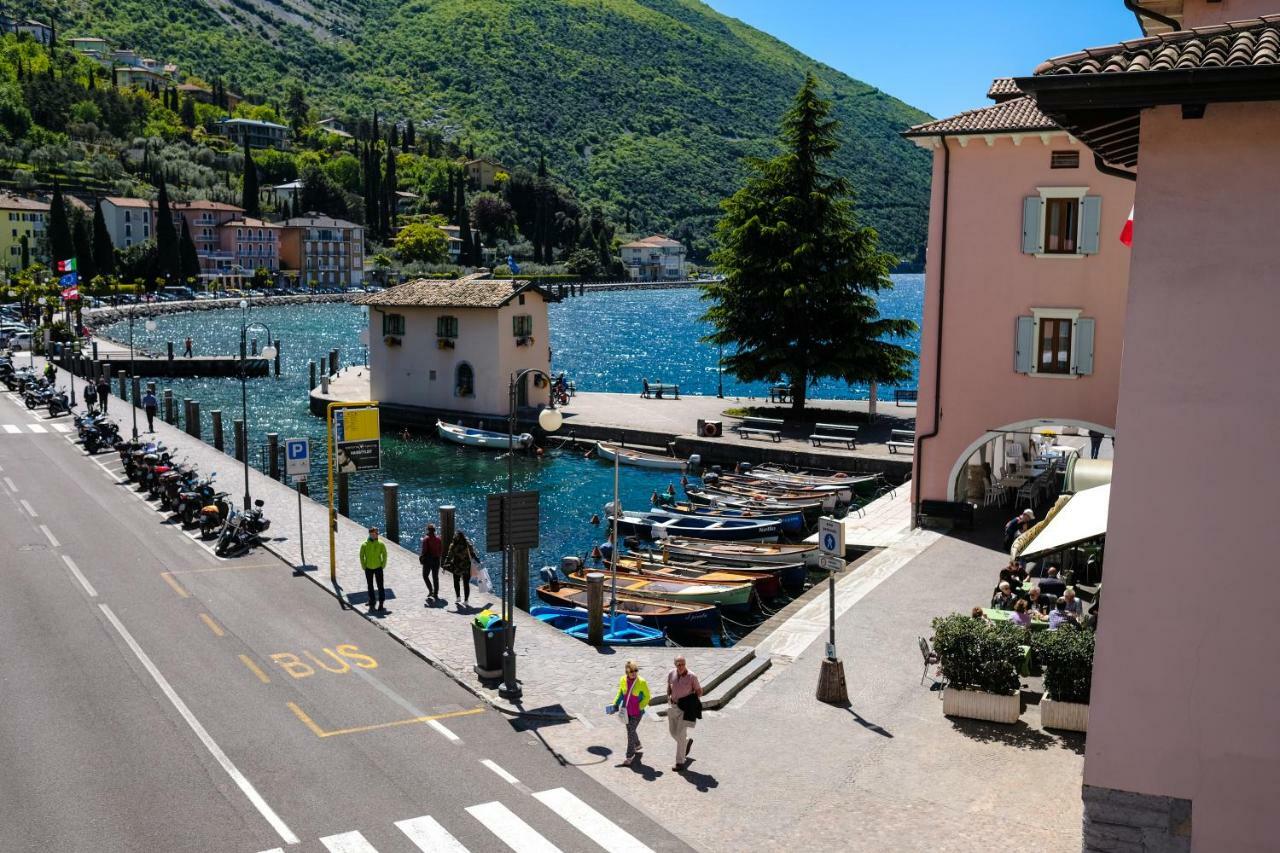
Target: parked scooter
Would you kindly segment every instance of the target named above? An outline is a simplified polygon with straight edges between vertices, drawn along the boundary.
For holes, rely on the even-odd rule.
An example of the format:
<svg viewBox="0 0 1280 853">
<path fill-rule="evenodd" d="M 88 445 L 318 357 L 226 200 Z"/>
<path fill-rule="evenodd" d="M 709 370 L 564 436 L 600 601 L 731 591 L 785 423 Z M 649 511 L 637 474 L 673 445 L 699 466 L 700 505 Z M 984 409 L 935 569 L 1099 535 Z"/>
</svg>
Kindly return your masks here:
<svg viewBox="0 0 1280 853">
<path fill-rule="evenodd" d="M 81 439 L 82 445 L 88 454 L 93 455 L 100 451 L 114 446 L 114 441 L 118 440 L 118 433 L 114 430 L 107 427 L 114 427 L 113 423 L 108 422 L 87 427 L 81 431 Z"/>
<path fill-rule="evenodd" d="M 48 408 L 49 416 L 52 418 L 71 413 L 71 409 L 68 396 L 66 390 L 60 388 L 51 392 L 46 404 Z"/>
<path fill-rule="evenodd" d="M 215 554 L 222 557 L 237 556 L 247 552 L 256 545 L 261 544 L 261 534 L 269 528 L 270 521 L 265 519 L 262 508 L 264 504 L 263 499 L 254 500 L 254 508 L 245 513 L 233 511 L 226 521 L 214 550 Z"/>
</svg>

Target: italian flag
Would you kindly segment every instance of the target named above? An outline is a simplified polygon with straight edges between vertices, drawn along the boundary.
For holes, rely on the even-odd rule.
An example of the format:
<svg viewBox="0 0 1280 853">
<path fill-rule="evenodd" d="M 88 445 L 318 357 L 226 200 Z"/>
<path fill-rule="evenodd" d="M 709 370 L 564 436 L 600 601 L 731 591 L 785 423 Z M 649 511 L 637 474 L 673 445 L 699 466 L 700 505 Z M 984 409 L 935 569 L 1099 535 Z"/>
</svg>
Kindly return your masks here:
<svg viewBox="0 0 1280 853">
<path fill-rule="evenodd" d="M 57 271 L 60 273 L 69 273 L 77 271 L 76 261 L 75 257 L 67 260 L 59 260 L 57 263 Z"/>
<path fill-rule="evenodd" d="M 1123 227 L 1119 236 L 1120 242 L 1129 247 L 1132 247 L 1133 237 L 1133 224 L 1134 212 L 1131 206 L 1131 211 L 1126 222 Z"/>
</svg>

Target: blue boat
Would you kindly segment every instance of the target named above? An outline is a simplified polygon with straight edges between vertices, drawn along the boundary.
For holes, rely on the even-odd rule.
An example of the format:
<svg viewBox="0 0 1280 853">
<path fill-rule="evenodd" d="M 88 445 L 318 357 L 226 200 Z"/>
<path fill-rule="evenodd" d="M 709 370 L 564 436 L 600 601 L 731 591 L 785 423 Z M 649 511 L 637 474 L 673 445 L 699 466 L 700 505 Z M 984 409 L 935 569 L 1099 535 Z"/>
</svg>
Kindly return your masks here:
<svg viewBox="0 0 1280 853">
<path fill-rule="evenodd" d="M 748 519 L 684 515 L 667 510 L 652 509 L 644 512 L 623 511 L 616 519 L 619 535 L 632 535 L 650 539 L 663 538 L 667 536 L 689 537 L 722 541 L 776 541 L 781 530 L 781 522 L 774 519 Z M 606 514 L 611 525 L 616 521 L 611 506 L 606 506 Z"/>
<path fill-rule="evenodd" d="M 656 646 L 665 644 L 666 639 L 663 631 L 633 622 L 624 614 L 620 613 L 611 619 L 605 613 L 604 624 L 604 641 L 605 645 L 640 646 Z M 541 605 L 536 605 L 529 610 L 531 615 L 571 636 L 584 641 L 588 640 L 588 613 L 584 609 Z"/>
<path fill-rule="evenodd" d="M 727 505 L 701 505 L 690 502 L 681 502 L 668 495 L 659 495 L 655 493 L 654 509 L 667 511 L 682 515 L 712 518 L 727 518 L 776 521 L 780 523 L 782 531 L 792 533 L 801 533 L 807 530 L 804 511 L 784 508 L 731 506 Z"/>
</svg>

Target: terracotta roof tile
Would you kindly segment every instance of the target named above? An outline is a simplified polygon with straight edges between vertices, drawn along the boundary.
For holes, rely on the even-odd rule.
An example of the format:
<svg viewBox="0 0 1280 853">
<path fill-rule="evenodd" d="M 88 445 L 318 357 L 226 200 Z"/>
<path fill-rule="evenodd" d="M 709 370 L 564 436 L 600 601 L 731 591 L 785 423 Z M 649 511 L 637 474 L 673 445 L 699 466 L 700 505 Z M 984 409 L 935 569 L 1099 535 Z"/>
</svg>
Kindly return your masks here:
<svg viewBox="0 0 1280 853">
<path fill-rule="evenodd" d="M 1271 66 L 1280 64 L 1280 15 L 1269 15 L 1258 18 L 1172 32 L 1108 46 L 1093 48 L 1047 60 L 1034 70 L 1037 76 L 1050 75 L 1113 73 L 1130 73 L 1214 68 Z"/>
<path fill-rule="evenodd" d="M 50 204 L 36 200 L 14 195 L 8 193 L 0 194 L 0 209 L 7 210 L 27 210 L 48 212 L 50 209 Z"/>
<path fill-rule="evenodd" d="M 488 273 L 480 273 L 453 280 L 441 280 L 421 279 L 405 283 L 355 300 L 359 304 L 390 306 L 423 307 L 495 308 L 502 306 L 519 291 L 531 287 L 527 283 L 517 282 L 511 279 L 494 279 L 485 277 Z"/>
<path fill-rule="evenodd" d="M 117 207 L 148 208 L 154 206 L 154 202 L 146 199 L 125 197 L 106 197 L 102 200 Z"/>
<path fill-rule="evenodd" d="M 1020 96 L 1022 93 L 1012 77 L 1002 77 L 994 79 L 987 92 L 988 98 L 997 102 L 1003 102 Z"/>
<path fill-rule="evenodd" d="M 662 235 L 652 235 L 623 245 L 622 248 L 646 248 L 677 247 L 682 245 L 679 241 L 668 238 Z"/>
<path fill-rule="evenodd" d="M 1042 113 L 1030 98 L 1023 96 L 987 107 L 964 112 L 955 116 L 914 126 L 902 134 L 907 137 L 932 136 L 944 134 L 980 134 L 1018 132 L 1041 132 L 1061 129 L 1055 123 Z"/>
</svg>

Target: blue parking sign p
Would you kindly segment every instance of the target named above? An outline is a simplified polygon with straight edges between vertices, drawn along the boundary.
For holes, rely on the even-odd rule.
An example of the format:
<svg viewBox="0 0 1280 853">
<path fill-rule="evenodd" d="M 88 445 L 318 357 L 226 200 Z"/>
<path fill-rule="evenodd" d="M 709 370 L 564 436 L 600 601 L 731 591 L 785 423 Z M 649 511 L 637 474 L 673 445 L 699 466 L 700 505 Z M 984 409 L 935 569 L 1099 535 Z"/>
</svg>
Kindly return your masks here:
<svg viewBox="0 0 1280 853">
<path fill-rule="evenodd" d="M 306 476 L 310 470 L 309 447 L 309 439 L 286 439 L 285 443 L 286 455 L 286 474 L 290 476 Z"/>
</svg>

